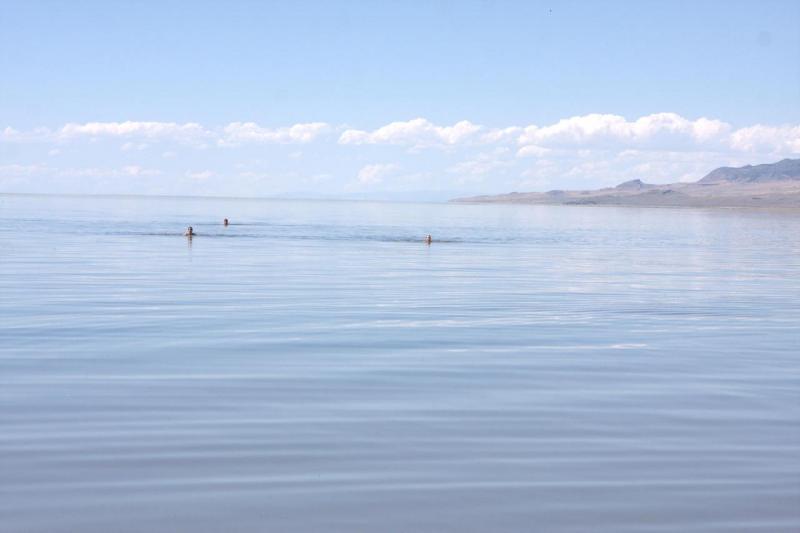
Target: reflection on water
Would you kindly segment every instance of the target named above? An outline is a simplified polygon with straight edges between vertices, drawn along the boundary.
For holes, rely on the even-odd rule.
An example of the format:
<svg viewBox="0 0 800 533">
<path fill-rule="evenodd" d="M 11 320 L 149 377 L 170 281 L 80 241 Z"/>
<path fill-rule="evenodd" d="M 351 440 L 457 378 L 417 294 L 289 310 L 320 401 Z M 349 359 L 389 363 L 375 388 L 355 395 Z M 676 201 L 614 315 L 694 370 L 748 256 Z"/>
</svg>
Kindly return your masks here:
<svg viewBox="0 0 800 533">
<path fill-rule="evenodd" d="M 800 527 L 800 215 L 781 212 L 131 198 L 0 197 L 0 531 L 609 531 L 797 531 Z M 192 240 L 180 235 L 189 224 L 199 233 Z"/>
</svg>

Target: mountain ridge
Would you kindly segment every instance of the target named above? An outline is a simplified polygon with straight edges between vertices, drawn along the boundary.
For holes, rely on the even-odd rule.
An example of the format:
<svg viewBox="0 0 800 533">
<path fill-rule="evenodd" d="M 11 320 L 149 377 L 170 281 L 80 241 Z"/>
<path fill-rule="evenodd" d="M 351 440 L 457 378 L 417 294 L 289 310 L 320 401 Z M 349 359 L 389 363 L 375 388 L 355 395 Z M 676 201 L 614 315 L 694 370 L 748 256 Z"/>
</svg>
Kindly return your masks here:
<svg viewBox="0 0 800 533">
<path fill-rule="evenodd" d="M 713 170 L 697 181 L 689 183 L 649 184 L 640 179 L 629 180 L 613 187 L 591 190 L 554 190 L 546 192 L 518 192 L 495 195 L 475 196 L 450 200 L 459 203 L 502 203 L 568 205 L 610 205 L 652 207 L 777 207 L 800 208 L 800 159 L 784 159 L 779 162 L 739 167 L 720 167 Z"/>
<path fill-rule="evenodd" d="M 721 167 L 714 170 L 698 181 L 698 183 L 717 183 L 721 181 L 734 182 L 747 182 L 749 183 L 760 182 L 794 180 L 800 180 L 800 159 L 787 159 L 771 164 L 748 165 L 741 167 Z"/>
</svg>

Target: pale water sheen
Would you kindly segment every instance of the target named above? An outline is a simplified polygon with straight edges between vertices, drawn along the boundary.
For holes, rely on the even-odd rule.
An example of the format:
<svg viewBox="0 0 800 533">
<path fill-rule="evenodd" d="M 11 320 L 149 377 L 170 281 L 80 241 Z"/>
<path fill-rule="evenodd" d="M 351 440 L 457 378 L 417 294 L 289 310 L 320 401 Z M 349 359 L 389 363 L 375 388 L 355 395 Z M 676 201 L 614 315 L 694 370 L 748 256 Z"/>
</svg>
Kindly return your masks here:
<svg viewBox="0 0 800 533">
<path fill-rule="evenodd" d="M 724 531 L 800 531 L 800 215 L 778 212 L 145 198 L 72 198 L 0 196 L 0 530 L 4 532 L 283 532 Z M 191 223 L 199 234 L 190 242 L 179 234 Z M 422 242 L 427 232 L 436 240 L 431 247 Z"/>
</svg>

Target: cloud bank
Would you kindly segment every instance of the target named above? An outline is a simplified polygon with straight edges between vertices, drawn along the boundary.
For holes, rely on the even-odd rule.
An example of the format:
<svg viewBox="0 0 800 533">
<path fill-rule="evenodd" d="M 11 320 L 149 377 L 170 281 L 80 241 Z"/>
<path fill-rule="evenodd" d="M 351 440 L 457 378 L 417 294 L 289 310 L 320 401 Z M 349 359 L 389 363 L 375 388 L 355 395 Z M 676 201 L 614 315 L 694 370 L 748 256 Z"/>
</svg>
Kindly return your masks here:
<svg viewBox="0 0 800 533">
<path fill-rule="evenodd" d="M 499 145 L 516 146 L 522 155 L 544 155 L 550 149 L 726 150 L 759 153 L 800 153 L 800 125 L 752 125 L 736 129 L 724 121 L 702 117 L 692 120 L 673 113 L 654 113 L 631 121 L 620 115 L 596 113 L 565 118 L 551 124 L 489 128 L 464 120 L 448 125 L 438 125 L 424 118 L 392 122 L 372 130 L 345 128 L 335 141 L 340 145 L 387 145 L 417 148 L 442 148 L 464 146 Z M 238 146 L 248 144 L 304 144 L 322 140 L 333 141 L 328 134 L 338 129 L 325 122 L 299 123 L 287 126 L 268 127 L 252 122 L 233 122 L 219 128 L 210 128 L 194 122 L 184 123 L 148 121 L 68 123 L 55 130 L 42 127 L 23 132 L 9 125 L 0 131 L 0 142 L 57 141 L 106 138 L 135 139 L 183 143 L 209 141 L 220 146 Z"/>
<path fill-rule="evenodd" d="M 301 191 L 331 195 L 350 190 L 398 190 L 412 188 L 477 192 L 604 186 L 635 178 L 656 182 L 697 179 L 716 166 L 750 164 L 800 156 L 800 124 L 756 124 L 737 126 L 713 117 L 686 117 L 665 111 L 630 119 L 620 115 L 597 113 L 568 117 L 550 123 L 485 126 L 466 120 L 440 124 L 422 117 L 359 128 L 318 121 L 283 125 L 266 125 L 253 122 L 232 122 L 216 127 L 193 122 L 134 121 L 69 123 L 56 127 L 21 128 L 0 124 L 0 192 L 83 192 L 81 178 L 92 179 L 92 191 L 115 192 L 124 180 L 126 189 L 144 193 L 198 193 L 198 187 L 215 194 L 256 195 L 285 194 Z"/>
<path fill-rule="evenodd" d="M 205 137 L 210 134 L 206 129 L 196 123 L 179 124 L 170 122 L 139 122 L 128 121 L 124 122 L 91 122 L 83 124 L 68 123 L 59 130 L 58 136 L 62 138 L 71 138 L 83 136 L 92 137 L 101 137 L 105 136 L 127 138 L 166 139 L 183 140 L 187 139 Z"/>
</svg>

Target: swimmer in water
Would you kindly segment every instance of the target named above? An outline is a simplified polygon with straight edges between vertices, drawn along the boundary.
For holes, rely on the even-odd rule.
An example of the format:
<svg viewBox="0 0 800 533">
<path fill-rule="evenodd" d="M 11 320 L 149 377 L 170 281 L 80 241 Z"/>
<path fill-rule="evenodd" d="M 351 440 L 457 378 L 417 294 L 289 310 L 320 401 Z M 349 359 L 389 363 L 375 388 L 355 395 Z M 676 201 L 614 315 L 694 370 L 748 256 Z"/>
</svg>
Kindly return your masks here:
<svg viewBox="0 0 800 533">
<path fill-rule="evenodd" d="M 430 245 L 432 242 L 432 237 L 431 235 L 427 235 L 427 237 L 425 239 L 426 244 Z"/>
<path fill-rule="evenodd" d="M 195 235 L 191 226 L 189 226 L 186 231 L 184 235 L 191 238 L 192 237 Z"/>
<path fill-rule="evenodd" d="M 224 218 L 223 224 L 225 225 L 223 226 L 228 226 L 229 224 L 229 222 L 227 218 Z"/>
</svg>

